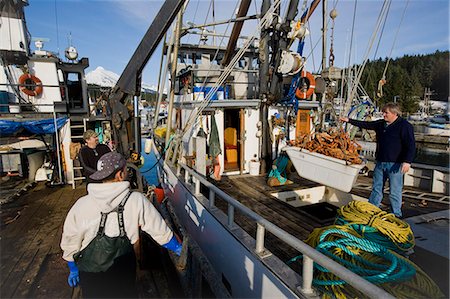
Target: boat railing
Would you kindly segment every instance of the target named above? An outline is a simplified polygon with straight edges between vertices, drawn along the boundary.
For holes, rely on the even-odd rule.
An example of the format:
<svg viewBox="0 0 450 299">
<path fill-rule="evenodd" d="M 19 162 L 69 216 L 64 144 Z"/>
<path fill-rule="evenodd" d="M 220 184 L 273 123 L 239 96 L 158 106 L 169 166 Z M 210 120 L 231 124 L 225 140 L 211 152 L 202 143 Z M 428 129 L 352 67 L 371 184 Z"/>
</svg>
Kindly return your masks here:
<svg viewBox="0 0 450 299">
<path fill-rule="evenodd" d="M 42 113 L 53 113 L 55 105 L 55 103 L 62 104 L 68 104 L 64 101 L 57 101 L 59 102 L 45 103 L 11 103 L 13 102 L 2 104 L 4 103 L 0 103 L 0 114 L 16 114 Z"/>
<path fill-rule="evenodd" d="M 201 187 L 202 185 L 209 189 L 208 204 L 208 210 L 216 209 L 215 202 L 216 194 L 227 203 L 227 224 L 230 232 L 235 225 L 234 220 L 235 209 L 239 210 L 242 214 L 254 220 L 256 224 L 256 243 L 253 252 L 263 260 L 266 252 L 264 245 L 266 230 L 274 235 L 279 239 L 303 254 L 303 264 L 301 292 L 306 295 L 310 295 L 314 294 L 312 285 L 313 277 L 314 262 L 322 266 L 360 291 L 371 298 L 395 298 L 392 295 L 341 265 L 295 237 L 242 204 L 210 182 L 203 176 L 198 173 L 193 169 L 182 163 L 178 163 L 177 171 L 177 175 L 181 176 L 181 167 L 185 170 L 184 179 L 187 184 L 191 178 L 194 185 L 194 191 L 196 196 L 201 195 Z"/>
</svg>

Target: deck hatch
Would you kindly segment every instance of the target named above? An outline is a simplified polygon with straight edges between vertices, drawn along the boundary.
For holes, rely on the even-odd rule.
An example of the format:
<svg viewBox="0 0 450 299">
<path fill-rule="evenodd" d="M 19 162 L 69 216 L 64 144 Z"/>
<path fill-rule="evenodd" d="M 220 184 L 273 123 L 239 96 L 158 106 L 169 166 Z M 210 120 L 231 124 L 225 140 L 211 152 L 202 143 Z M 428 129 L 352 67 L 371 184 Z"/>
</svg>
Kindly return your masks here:
<svg viewBox="0 0 450 299">
<path fill-rule="evenodd" d="M 309 217 L 321 224 L 326 224 L 333 223 L 336 217 L 338 207 L 335 206 L 327 202 L 322 202 L 318 203 L 295 208 L 305 214 Z"/>
</svg>

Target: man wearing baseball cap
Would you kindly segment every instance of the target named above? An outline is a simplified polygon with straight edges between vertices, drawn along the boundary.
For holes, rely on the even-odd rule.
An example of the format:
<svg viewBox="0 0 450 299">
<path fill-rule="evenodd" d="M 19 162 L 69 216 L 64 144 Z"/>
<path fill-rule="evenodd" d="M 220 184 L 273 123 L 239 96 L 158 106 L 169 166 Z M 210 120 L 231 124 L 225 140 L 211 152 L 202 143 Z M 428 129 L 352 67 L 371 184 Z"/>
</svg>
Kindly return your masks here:
<svg viewBox="0 0 450 299">
<path fill-rule="evenodd" d="M 110 148 L 106 145 L 102 144 L 99 144 L 99 140 L 98 135 L 95 131 L 91 130 L 86 130 L 83 135 L 83 137 L 85 144 L 81 149 L 79 154 L 79 158 L 81 165 L 83 168 L 83 174 L 86 178 L 87 184 L 97 181 L 89 177 L 96 171 L 97 161 L 105 154 L 111 152 Z"/>
<path fill-rule="evenodd" d="M 130 192 L 130 184 L 126 179 L 127 175 L 126 160 L 119 153 L 111 152 L 102 156 L 97 163 L 97 171 L 91 175 L 91 179 L 102 182 L 88 184 L 88 194 L 77 201 L 68 213 L 64 225 L 61 243 L 64 258 L 68 263 L 70 273 L 67 281 L 72 288 L 78 284 L 82 287 L 83 297 L 88 298 L 138 298 L 135 287 L 136 269 L 135 253 L 132 245 L 138 241 L 140 228 L 162 246 L 180 255 L 182 247 L 173 233 L 157 210 L 141 192 Z"/>
</svg>

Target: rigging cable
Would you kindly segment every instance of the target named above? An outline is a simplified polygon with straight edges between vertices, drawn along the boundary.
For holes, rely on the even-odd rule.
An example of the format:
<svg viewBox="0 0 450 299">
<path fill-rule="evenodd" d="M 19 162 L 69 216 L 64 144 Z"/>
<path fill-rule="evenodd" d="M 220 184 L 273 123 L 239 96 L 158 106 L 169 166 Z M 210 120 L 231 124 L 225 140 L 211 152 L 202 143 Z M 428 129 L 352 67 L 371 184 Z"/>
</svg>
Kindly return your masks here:
<svg viewBox="0 0 450 299">
<path fill-rule="evenodd" d="M 373 45 L 378 32 L 380 29 L 381 24 L 383 17 L 387 12 L 387 8 L 388 6 L 386 3 L 389 1 L 385 1 L 383 4 L 382 9 L 379 16 L 378 17 L 374 31 L 372 34 L 369 44 L 366 50 L 366 52 L 364 56 L 363 63 L 357 71 L 355 82 L 348 96 L 348 98 L 345 106 L 344 113 L 348 113 L 349 112 L 352 101 L 352 100 L 356 93 L 358 88 L 358 85 L 360 81 L 362 74 L 363 71 L 366 65 L 368 60 L 368 56 Z"/>
<path fill-rule="evenodd" d="M 387 22 L 388 15 L 389 15 L 389 10 L 391 9 L 388 9 L 388 13 L 387 12 L 386 17 L 383 23 L 382 29 L 381 30 L 380 37 L 379 39 L 372 59 L 375 61 L 379 48 L 381 43 L 382 37 L 384 33 L 385 26 Z M 368 75 L 365 82 L 364 86 L 366 86 L 368 82 L 372 72 L 372 67 L 369 71 Z M 390 6 L 392 2 L 390 2 L 389 5 Z"/>
<path fill-rule="evenodd" d="M 207 102 L 206 106 L 201 109 L 196 110 L 196 109 L 191 110 L 189 116 L 187 117 L 187 121 L 184 129 L 181 133 L 181 136 L 176 139 L 182 138 L 186 132 L 188 128 L 189 128 L 195 124 L 199 121 L 197 116 L 202 113 L 203 109 L 208 105 L 213 94 L 217 91 L 218 87 L 214 89 L 214 86 L 205 98 L 204 102 Z M 220 48 L 225 38 L 231 23 L 231 20 L 237 9 L 239 2 L 237 1 L 231 17 L 227 23 L 226 27 L 225 32 L 222 36 L 220 43 L 218 46 L 212 61 L 215 61 L 219 53 Z M 204 86 L 208 78 L 211 68 L 209 68 L 203 81 L 202 86 Z M 206 16 L 205 23 L 209 14 L 209 9 Z M 177 141 L 175 146 L 179 146 L 178 139 Z M 165 133 L 170 135 L 170 132 Z M 212 94 L 208 97 L 208 96 L 209 94 Z M 220 83 L 221 84 L 224 82 Z"/>
<path fill-rule="evenodd" d="M 198 0 L 197 3 L 195 10 L 194 15 L 192 19 L 192 23 L 196 24 L 195 23 L 195 21 L 199 6 L 199 4 L 201 0 Z M 188 35 L 186 43 L 188 44 L 190 39 L 191 35 Z"/>
<path fill-rule="evenodd" d="M 232 15 L 230 19 L 227 23 L 227 25 L 225 29 L 225 31 L 221 39 L 220 43 L 217 47 L 217 49 L 212 60 L 213 61 L 215 61 L 219 53 L 220 47 L 224 41 L 226 35 L 228 31 L 229 27 L 231 23 L 231 20 L 235 13 L 233 13 L 237 10 L 239 2 L 237 1 Z M 196 118 L 199 114 L 198 111 L 194 113 L 195 109 L 192 109 L 188 117 L 188 120 L 192 118 Z M 202 87 L 203 86 L 205 85 L 210 73 L 211 69 L 212 68 L 209 68 L 204 79 L 202 83 Z M 203 101 L 206 101 L 206 97 L 205 100 Z M 206 104 L 209 105 L 209 104 L 210 103 Z M 202 111 L 204 109 L 203 107 Z"/>
<path fill-rule="evenodd" d="M 257 33 L 265 26 L 269 24 L 272 20 L 272 16 L 275 11 L 280 4 L 281 0 L 275 0 L 275 1 L 261 20 L 259 25 L 251 36 L 239 50 L 235 55 L 224 71 L 220 76 L 214 85 L 210 90 L 206 96 L 204 101 L 200 105 L 196 114 L 191 114 L 187 121 L 184 129 L 182 130 L 181 135 L 182 136 L 188 132 L 186 131 L 197 122 L 199 118 L 197 116 L 201 114 L 204 109 L 210 104 L 212 96 L 216 93 L 220 85 L 222 85 L 228 77 L 236 64 L 253 42 Z"/>
<path fill-rule="evenodd" d="M 210 10 L 211 10 L 212 2 L 210 2 L 210 4 L 208 8 L 208 10 L 206 14 L 204 23 L 206 23 L 207 22 Z M 199 41 L 198 40 L 198 45 L 199 47 L 202 40 L 203 35 L 201 35 Z M 204 28 L 202 28 L 202 34 L 205 31 L 207 30 Z"/>
<path fill-rule="evenodd" d="M 313 61 L 313 69 L 318 72 L 320 71 L 318 70 L 316 70 L 315 65 L 314 55 L 314 51 L 318 45 L 322 38 L 323 37 L 319 37 L 314 45 L 313 44 L 312 38 L 312 34 L 309 34 L 311 49 L 309 53 L 305 58 L 305 60 L 308 60 L 309 57 L 311 57 Z M 310 31 L 311 33 L 309 17 L 306 23 L 308 28 L 309 33 Z M 336 1 L 333 7 L 335 9 L 339 1 Z M 329 26 L 330 20 L 328 20 L 327 23 L 327 27 Z"/>
<path fill-rule="evenodd" d="M 396 43 L 399 31 L 405 15 L 409 2 L 409 0 L 406 3 L 399 25 L 397 29 L 391 49 L 389 55 L 385 68 L 383 72 L 382 79 L 379 81 L 384 80 L 385 83 L 385 81 L 387 70 L 390 62 L 392 58 L 392 53 Z"/>
<path fill-rule="evenodd" d="M 348 71 L 347 88 L 347 96 L 350 98 L 345 101 L 341 110 L 345 113 L 346 113 L 346 102 L 350 101 L 351 104 L 350 93 L 350 86 L 351 82 L 350 78 L 351 74 L 351 69 L 350 64 L 351 66 L 351 60 L 353 44 L 354 33 L 356 17 L 357 7 L 357 3 L 358 1 L 356 0 L 354 5 L 353 14 L 352 25 L 350 37 L 350 41 L 348 57 L 347 66 Z"/>
</svg>

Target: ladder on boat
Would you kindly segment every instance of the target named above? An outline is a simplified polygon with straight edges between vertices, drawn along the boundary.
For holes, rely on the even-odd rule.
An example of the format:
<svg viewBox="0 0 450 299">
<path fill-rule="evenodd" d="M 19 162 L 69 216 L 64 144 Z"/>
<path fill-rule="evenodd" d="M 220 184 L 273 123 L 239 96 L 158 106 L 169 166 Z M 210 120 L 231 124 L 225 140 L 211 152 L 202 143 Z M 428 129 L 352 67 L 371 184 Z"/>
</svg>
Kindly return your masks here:
<svg viewBox="0 0 450 299">
<path fill-rule="evenodd" d="M 77 143 L 82 143 L 83 139 L 83 134 L 86 130 L 87 126 L 87 119 L 85 118 L 71 117 L 70 129 L 71 131 L 71 140 L 72 144 Z M 86 178 L 82 174 L 83 167 L 81 165 L 80 161 L 78 157 L 78 152 L 76 156 L 73 160 L 73 173 L 72 188 L 75 189 L 76 187 L 76 182 L 84 180 Z"/>
</svg>

